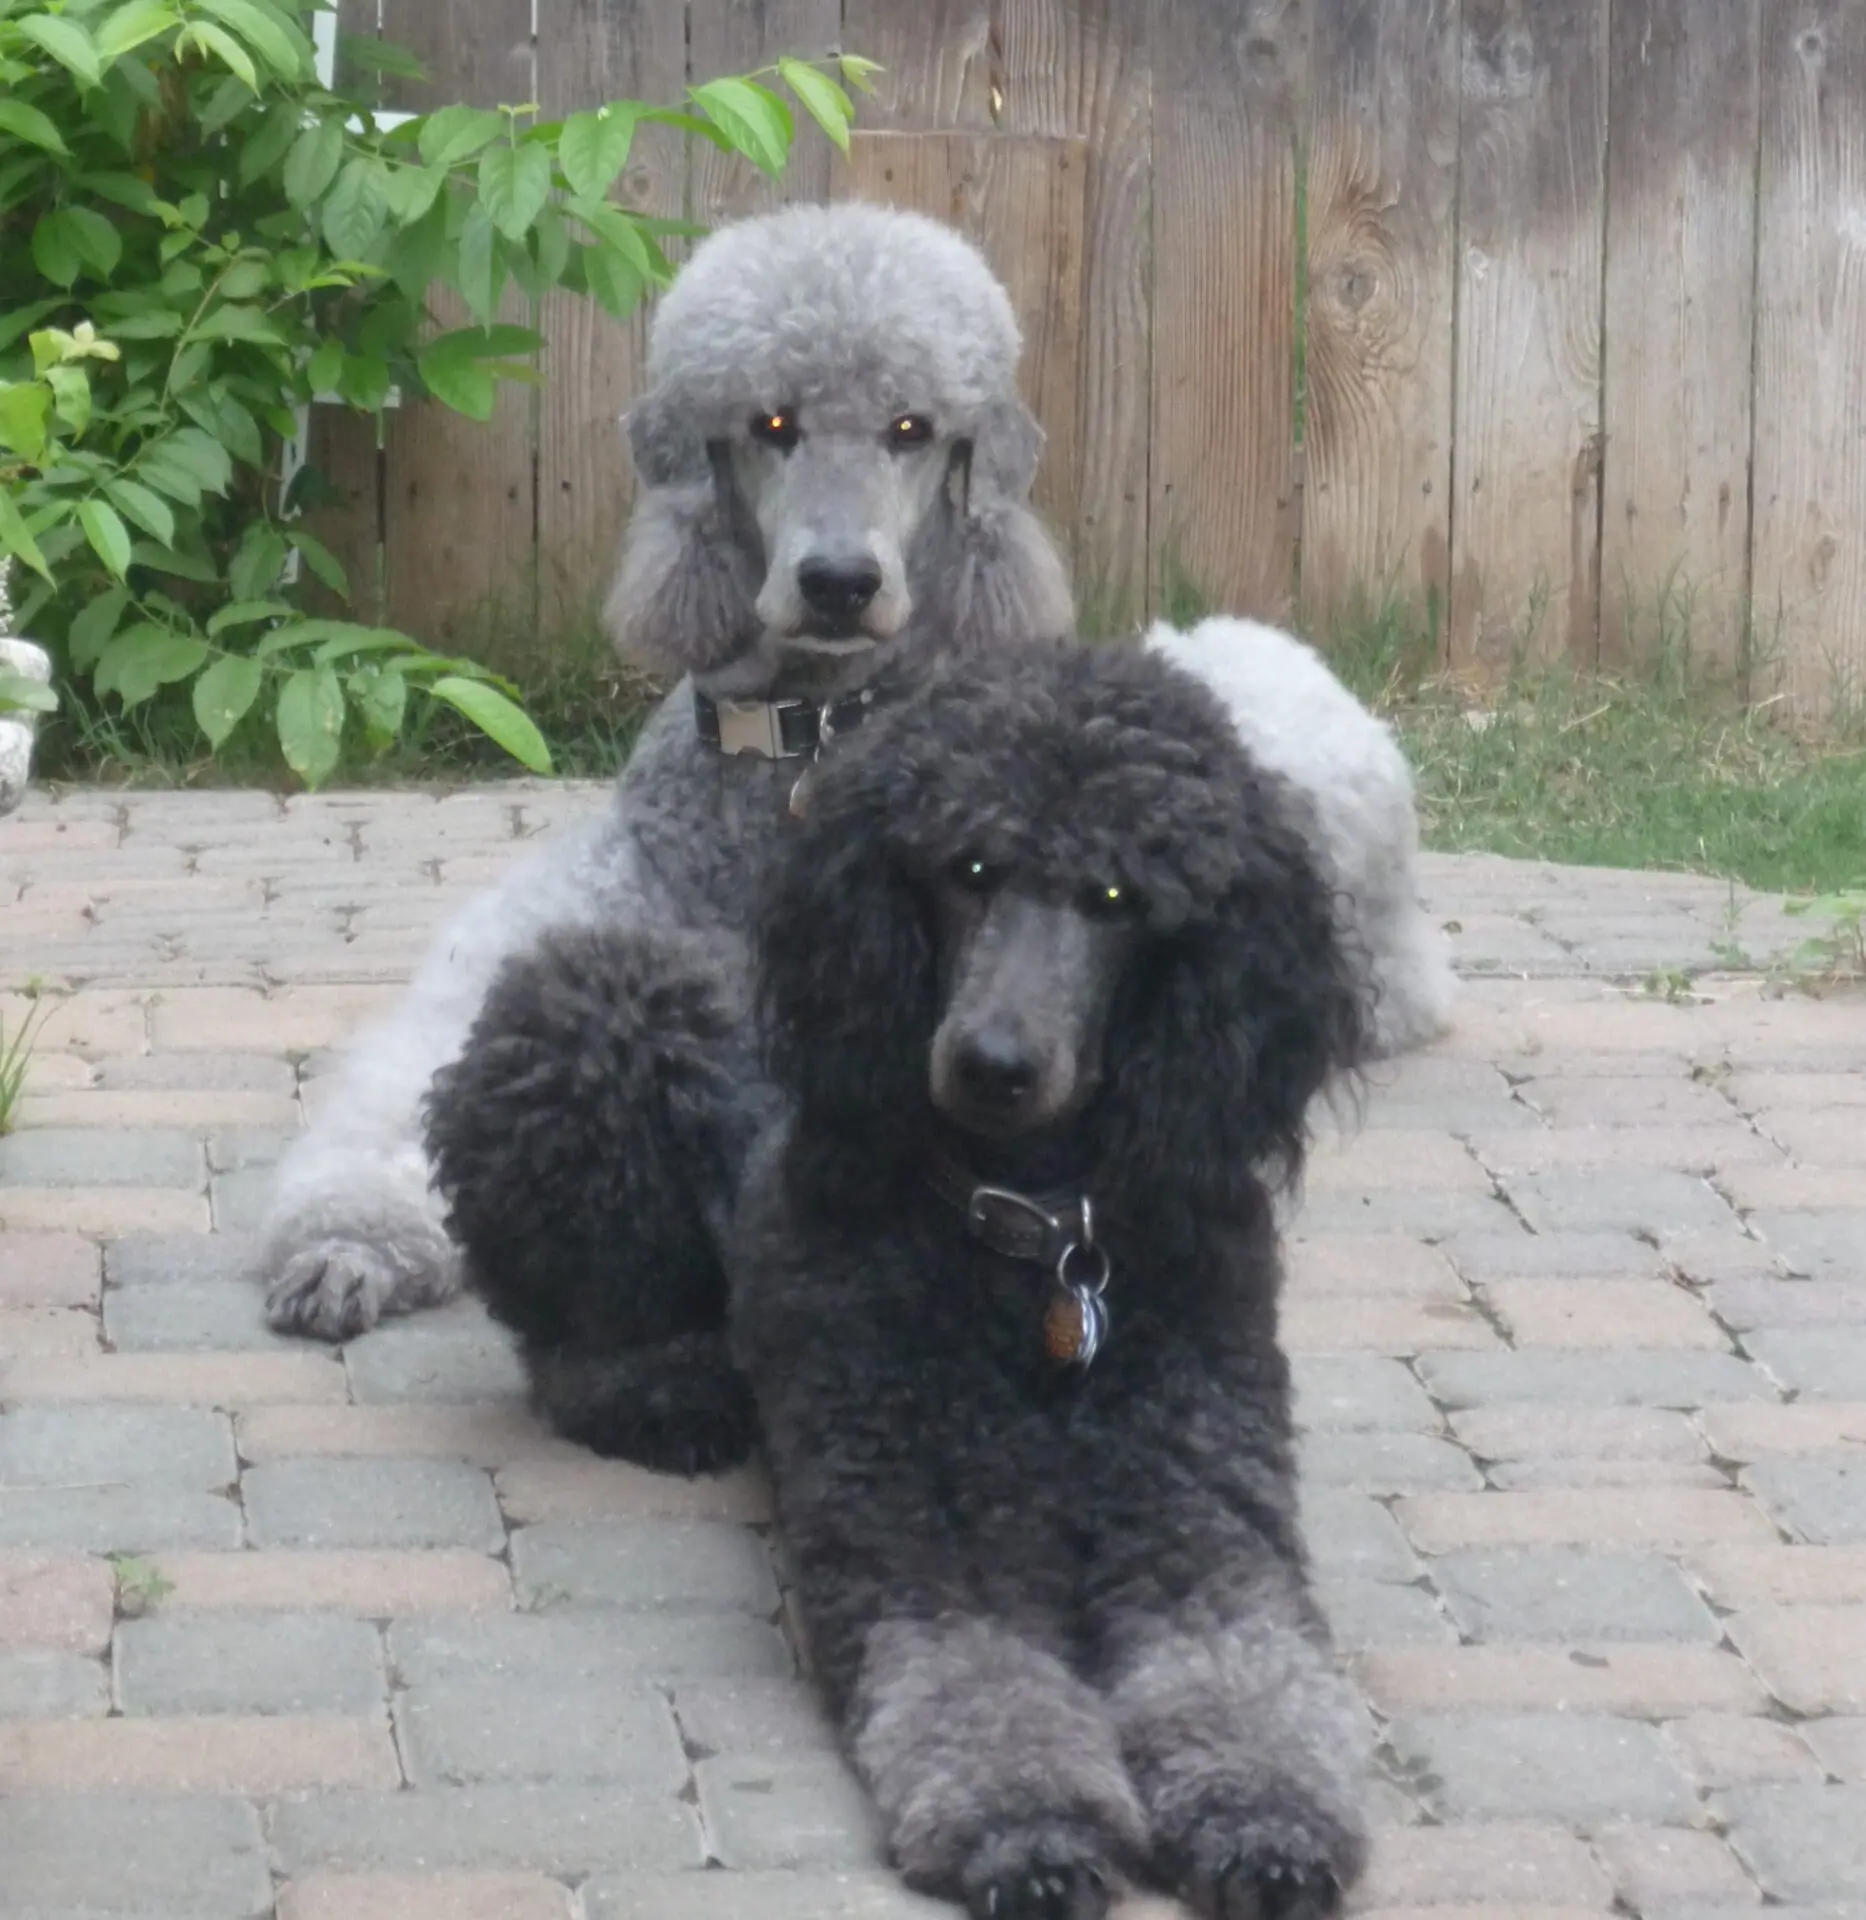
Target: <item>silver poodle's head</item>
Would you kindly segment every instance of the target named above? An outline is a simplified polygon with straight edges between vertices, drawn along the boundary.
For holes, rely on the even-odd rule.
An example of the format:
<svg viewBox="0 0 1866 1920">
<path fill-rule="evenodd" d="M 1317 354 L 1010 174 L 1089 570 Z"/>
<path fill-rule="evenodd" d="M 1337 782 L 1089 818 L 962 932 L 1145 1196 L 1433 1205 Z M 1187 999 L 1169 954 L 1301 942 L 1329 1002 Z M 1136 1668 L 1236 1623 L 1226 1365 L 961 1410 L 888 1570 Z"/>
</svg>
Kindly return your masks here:
<svg viewBox="0 0 1866 1920">
<path fill-rule="evenodd" d="M 860 677 L 926 598 L 929 574 L 958 565 L 968 528 L 1023 512 L 1043 437 L 1016 390 L 1020 337 L 1007 295 L 976 250 L 953 231 L 920 216 L 854 203 L 790 209 L 728 227 L 701 244 L 660 305 L 651 333 L 647 392 L 626 418 L 632 452 L 643 487 L 609 612 L 624 650 L 707 675 L 719 689 L 753 691 L 800 670 L 828 679 Z M 1066 595 L 1052 551 L 1044 587 Z"/>
</svg>

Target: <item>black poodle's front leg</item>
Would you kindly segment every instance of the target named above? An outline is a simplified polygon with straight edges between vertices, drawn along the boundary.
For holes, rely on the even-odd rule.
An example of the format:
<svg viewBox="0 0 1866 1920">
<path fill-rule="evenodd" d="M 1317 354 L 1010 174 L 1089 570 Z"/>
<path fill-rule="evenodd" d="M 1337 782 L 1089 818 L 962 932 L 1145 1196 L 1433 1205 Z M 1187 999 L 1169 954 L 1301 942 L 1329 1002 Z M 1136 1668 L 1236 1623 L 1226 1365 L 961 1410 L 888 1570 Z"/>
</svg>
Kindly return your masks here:
<svg viewBox="0 0 1866 1920">
<path fill-rule="evenodd" d="M 724 1348 L 726 1288 L 718 1241 L 745 1146 L 768 1101 L 742 1031 L 734 982 L 710 944 L 663 929 L 560 929 L 507 963 L 495 980 L 460 1058 L 437 1075 L 426 1109 L 428 1147 L 471 1286 L 518 1336 L 538 1407 L 560 1432 L 600 1452 L 669 1472 L 717 1471 L 744 1460 L 757 1439 L 750 1391 Z"/>
</svg>

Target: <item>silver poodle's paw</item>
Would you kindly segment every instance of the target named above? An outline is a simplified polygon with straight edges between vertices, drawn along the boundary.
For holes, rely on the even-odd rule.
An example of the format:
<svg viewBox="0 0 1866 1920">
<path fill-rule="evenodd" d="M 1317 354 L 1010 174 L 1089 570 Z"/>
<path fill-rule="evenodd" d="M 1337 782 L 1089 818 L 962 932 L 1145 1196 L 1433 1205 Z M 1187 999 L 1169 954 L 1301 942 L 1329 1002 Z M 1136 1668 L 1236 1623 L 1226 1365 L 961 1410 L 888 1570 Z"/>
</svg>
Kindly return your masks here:
<svg viewBox="0 0 1866 1920">
<path fill-rule="evenodd" d="M 1089 1826 L 1056 1820 L 1010 1825 L 984 1837 L 961 1876 L 964 1896 L 971 1920 L 1105 1920 L 1113 1900 L 1109 1843 Z"/>
<path fill-rule="evenodd" d="M 1251 1809 L 1232 1819 L 1219 1814 L 1200 1821 L 1190 1834 L 1164 1850 L 1165 1877 L 1203 1920 L 1329 1920 L 1341 1911 L 1345 1887 L 1358 1875 L 1365 1847 L 1358 1833 L 1335 1829 L 1335 1823 L 1294 1805 L 1281 1809 Z"/>
<path fill-rule="evenodd" d="M 303 1247 L 283 1264 L 269 1288 L 266 1308 L 269 1324 L 279 1332 L 340 1342 L 367 1331 L 384 1316 L 440 1300 L 453 1290 L 445 1276 L 435 1277 L 424 1287 L 380 1250 L 356 1239 L 328 1238 Z"/>
<path fill-rule="evenodd" d="M 1189 1885 L 1185 1895 L 1196 1912 L 1213 1920 L 1328 1920 L 1341 1911 L 1342 1886 L 1328 1868 L 1313 1863 L 1299 1864 L 1272 1855 L 1234 1863 L 1203 1886 Z"/>
</svg>

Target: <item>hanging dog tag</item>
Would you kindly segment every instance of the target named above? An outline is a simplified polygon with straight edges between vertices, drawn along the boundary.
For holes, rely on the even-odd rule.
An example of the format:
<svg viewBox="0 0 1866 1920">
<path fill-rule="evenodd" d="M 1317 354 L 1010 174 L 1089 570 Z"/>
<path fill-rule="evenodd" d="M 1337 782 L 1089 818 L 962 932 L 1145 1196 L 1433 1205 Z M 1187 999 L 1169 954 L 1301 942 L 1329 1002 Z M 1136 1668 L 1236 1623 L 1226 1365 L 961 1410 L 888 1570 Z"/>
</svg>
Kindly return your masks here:
<svg viewBox="0 0 1866 1920">
<path fill-rule="evenodd" d="M 790 814 L 795 818 L 803 818 L 807 815 L 811 793 L 811 788 L 815 767 L 814 761 L 804 769 L 791 788 L 788 805 Z"/>
<path fill-rule="evenodd" d="M 1044 1317 L 1044 1343 L 1047 1356 L 1057 1364 L 1086 1368 L 1094 1359 L 1105 1339 L 1108 1326 L 1107 1310 L 1098 1295 L 1082 1285 L 1063 1285 L 1052 1295 Z"/>
</svg>

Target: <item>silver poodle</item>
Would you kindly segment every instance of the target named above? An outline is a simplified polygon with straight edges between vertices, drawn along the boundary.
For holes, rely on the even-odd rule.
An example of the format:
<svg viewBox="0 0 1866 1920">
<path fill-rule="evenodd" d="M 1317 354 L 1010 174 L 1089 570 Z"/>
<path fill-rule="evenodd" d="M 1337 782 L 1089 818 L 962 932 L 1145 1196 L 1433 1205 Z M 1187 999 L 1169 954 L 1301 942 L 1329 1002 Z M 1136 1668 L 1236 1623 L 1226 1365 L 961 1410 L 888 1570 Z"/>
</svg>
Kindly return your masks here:
<svg viewBox="0 0 1866 1920">
<path fill-rule="evenodd" d="M 1008 298 L 975 248 L 936 221 L 858 203 L 789 209 L 727 227 L 699 245 L 655 315 L 644 394 L 625 422 L 641 487 L 607 614 L 622 651 L 683 678 L 651 719 L 603 817 L 552 842 L 469 906 L 441 933 L 396 1011 L 357 1039 L 326 1108 L 283 1161 L 261 1230 L 260 1268 L 275 1328 L 336 1340 L 453 1295 L 462 1277 L 421 1139 L 420 1104 L 437 1070 L 456 1058 L 500 963 L 555 928 L 629 924 L 685 941 L 749 993 L 747 934 L 755 881 L 773 861 L 795 787 L 818 751 L 942 657 L 1020 637 L 1065 637 L 1074 613 L 1062 560 L 1027 504 L 1043 436 L 1016 389 L 1020 336 Z M 1397 1049 L 1442 1025 L 1450 976 L 1413 899 L 1414 828 L 1409 775 L 1386 733 L 1317 663 L 1296 692 L 1326 710 L 1333 767 L 1312 765 L 1315 734 L 1300 723 L 1255 726 L 1246 657 L 1195 631 L 1185 663 L 1218 686 L 1257 757 L 1310 785 L 1330 872 L 1378 874 L 1398 905 L 1402 938 L 1370 914 L 1359 945 L 1405 955 L 1384 988 Z M 1257 645 L 1257 679 L 1280 680 L 1278 646 Z M 1372 798 L 1332 804 L 1337 788 Z"/>
</svg>

